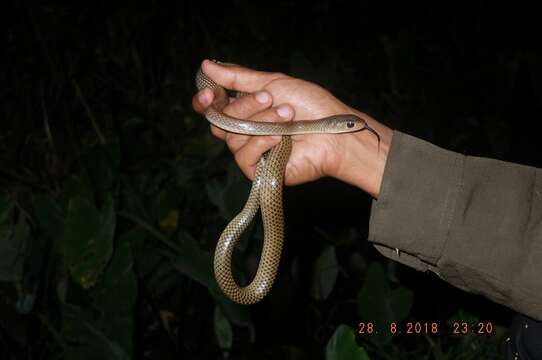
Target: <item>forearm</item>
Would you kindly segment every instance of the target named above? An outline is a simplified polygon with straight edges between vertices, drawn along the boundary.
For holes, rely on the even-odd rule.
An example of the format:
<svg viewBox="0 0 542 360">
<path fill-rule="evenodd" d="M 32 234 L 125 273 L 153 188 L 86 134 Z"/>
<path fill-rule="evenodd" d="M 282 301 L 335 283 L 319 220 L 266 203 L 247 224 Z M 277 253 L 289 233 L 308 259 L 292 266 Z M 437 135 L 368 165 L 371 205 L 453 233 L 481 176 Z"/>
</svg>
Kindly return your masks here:
<svg viewBox="0 0 542 360">
<path fill-rule="evenodd" d="M 422 271 L 427 270 L 433 271 L 445 280 L 460 288 L 483 295 L 497 302 L 538 319 L 542 319 L 542 222 L 542 170 L 490 159 L 463 156 L 395 131 L 377 200 L 373 205 L 370 224 L 370 239 L 384 255 Z"/>
</svg>

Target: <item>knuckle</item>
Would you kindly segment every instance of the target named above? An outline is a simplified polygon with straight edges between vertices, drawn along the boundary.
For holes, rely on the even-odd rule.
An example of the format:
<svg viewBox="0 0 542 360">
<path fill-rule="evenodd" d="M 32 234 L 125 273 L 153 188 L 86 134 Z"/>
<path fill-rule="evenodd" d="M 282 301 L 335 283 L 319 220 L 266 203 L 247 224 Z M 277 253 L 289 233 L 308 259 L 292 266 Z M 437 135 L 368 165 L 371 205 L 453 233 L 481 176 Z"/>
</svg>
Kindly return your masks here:
<svg viewBox="0 0 542 360">
<path fill-rule="evenodd" d="M 271 76 L 274 80 L 281 79 L 285 79 L 290 78 L 287 74 L 280 72 L 275 72 L 271 74 Z"/>
<path fill-rule="evenodd" d="M 258 108 L 266 108 L 272 99 L 269 93 L 265 91 L 258 91 L 260 92 L 253 93 L 250 97 L 253 104 Z"/>
</svg>

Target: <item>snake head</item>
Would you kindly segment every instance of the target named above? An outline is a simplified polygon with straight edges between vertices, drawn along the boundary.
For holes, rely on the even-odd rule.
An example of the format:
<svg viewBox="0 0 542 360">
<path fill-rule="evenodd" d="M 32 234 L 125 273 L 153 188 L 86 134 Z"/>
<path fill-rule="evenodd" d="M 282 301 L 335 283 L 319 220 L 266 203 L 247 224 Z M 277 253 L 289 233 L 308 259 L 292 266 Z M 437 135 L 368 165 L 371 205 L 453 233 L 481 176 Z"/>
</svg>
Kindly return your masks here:
<svg viewBox="0 0 542 360">
<path fill-rule="evenodd" d="M 354 132 L 364 130 L 371 132 L 377 139 L 380 145 L 380 135 L 373 128 L 368 125 L 366 121 L 359 117 L 354 115 L 348 115 L 337 115 L 327 119 L 331 120 L 328 126 L 326 126 L 326 132 L 333 133 L 343 133 Z"/>
<path fill-rule="evenodd" d="M 352 115 L 336 115 L 328 118 L 328 124 L 326 127 L 326 132 L 333 133 L 343 133 L 354 132 L 362 130 L 366 128 L 366 122 L 358 116 Z"/>
</svg>

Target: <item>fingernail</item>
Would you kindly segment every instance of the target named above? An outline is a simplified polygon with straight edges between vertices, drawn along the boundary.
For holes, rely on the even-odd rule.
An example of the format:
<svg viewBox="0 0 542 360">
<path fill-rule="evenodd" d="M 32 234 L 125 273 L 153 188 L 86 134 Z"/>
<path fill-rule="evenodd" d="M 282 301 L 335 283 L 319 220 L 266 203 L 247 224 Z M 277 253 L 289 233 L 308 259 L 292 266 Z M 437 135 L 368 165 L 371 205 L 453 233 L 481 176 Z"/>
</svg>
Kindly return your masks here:
<svg viewBox="0 0 542 360">
<path fill-rule="evenodd" d="M 282 117 L 283 118 L 289 118 L 290 116 L 290 111 L 289 107 L 285 105 L 282 105 L 278 107 L 276 111 L 277 111 L 278 115 Z"/>
<path fill-rule="evenodd" d="M 274 135 L 276 136 L 271 136 L 271 138 L 273 141 L 278 143 L 281 139 L 282 141 L 282 136 L 280 136 Z"/>
<path fill-rule="evenodd" d="M 199 102 L 203 104 L 206 104 L 207 102 L 207 98 L 203 91 L 201 91 L 198 95 L 197 97 Z"/>
<path fill-rule="evenodd" d="M 262 92 L 259 92 L 255 95 L 256 99 L 259 103 L 264 104 L 268 103 L 270 100 L 270 96 L 267 92 L 263 91 L 260 91 Z"/>
</svg>

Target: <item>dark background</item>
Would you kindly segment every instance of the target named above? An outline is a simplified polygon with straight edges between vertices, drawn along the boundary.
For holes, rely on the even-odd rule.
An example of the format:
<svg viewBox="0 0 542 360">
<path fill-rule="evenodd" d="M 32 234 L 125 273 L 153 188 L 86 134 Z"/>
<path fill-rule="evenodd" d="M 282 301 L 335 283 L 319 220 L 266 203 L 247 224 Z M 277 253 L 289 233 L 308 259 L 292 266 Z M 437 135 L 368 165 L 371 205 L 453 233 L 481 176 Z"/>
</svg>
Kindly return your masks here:
<svg viewBox="0 0 542 360">
<path fill-rule="evenodd" d="M 353 328 L 356 341 L 374 358 L 496 359 L 513 312 L 482 298 L 459 291 L 431 275 L 419 273 L 383 259 L 366 241 L 371 199 L 358 190 L 329 179 L 287 189 L 285 196 L 287 235 L 279 276 L 269 297 L 249 309 L 234 306 L 218 294 L 209 274 L 212 251 L 219 233 L 244 202 L 249 184 L 235 167 L 225 146 L 210 136 L 206 121 L 190 109 L 195 73 L 203 58 L 212 58 L 269 71 L 279 71 L 320 84 L 348 104 L 367 113 L 388 126 L 463 154 L 490 157 L 535 166 L 541 165 L 538 125 L 542 99 L 542 64 L 538 13 L 532 8 L 473 1 L 467 6 L 429 2 L 320 1 L 309 3 L 282 1 L 265 4 L 241 0 L 215 5 L 206 2 L 148 1 L 125 2 L 6 1 L 0 12 L 1 25 L 0 118 L 0 185 L 6 193 L 1 215 L 5 254 L 13 257 L 0 264 L 0 359 L 97 358 L 220 358 L 226 354 L 232 359 L 259 358 L 312 359 L 325 357 L 327 343 L 341 323 Z M 445 323 L 464 320 L 492 322 L 496 329 L 492 336 L 425 334 L 372 337 L 357 334 L 359 322 L 413 321 Z M 105 219 L 108 208 L 115 225 L 102 249 L 67 234 L 85 233 L 88 218 Z M 251 231 L 254 241 L 245 240 L 236 262 L 239 273 L 254 271 L 262 229 L 255 225 Z M 89 284 L 74 275 L 77 271 L 93 275 Z M 81 251 L 85 251 L 84 269 L 77 268 Z"/>
</svg>

